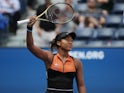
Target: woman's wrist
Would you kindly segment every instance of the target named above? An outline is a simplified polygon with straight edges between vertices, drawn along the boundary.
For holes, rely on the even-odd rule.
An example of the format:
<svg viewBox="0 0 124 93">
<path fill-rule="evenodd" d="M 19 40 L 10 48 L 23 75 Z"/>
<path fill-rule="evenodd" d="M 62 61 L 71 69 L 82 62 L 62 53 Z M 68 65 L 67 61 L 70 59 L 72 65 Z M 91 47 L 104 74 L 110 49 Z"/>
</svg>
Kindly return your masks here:
<svg viewBox="0 0 124 93">
<path fill-rule="evenodd" d="M 32 32 L 32 27 L 27 26 L 27 32 Z"/>
</svg>

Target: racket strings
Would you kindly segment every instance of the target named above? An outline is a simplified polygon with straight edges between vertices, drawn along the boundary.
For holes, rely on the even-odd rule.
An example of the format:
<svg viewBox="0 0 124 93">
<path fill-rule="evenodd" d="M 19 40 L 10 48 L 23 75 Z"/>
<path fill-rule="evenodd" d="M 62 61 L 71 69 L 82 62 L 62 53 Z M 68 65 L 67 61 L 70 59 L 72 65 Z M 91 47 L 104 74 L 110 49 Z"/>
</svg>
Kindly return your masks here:
<svg viewBox="0 0 124 93">
<path fill-rule="evenodd" d="M 47 12 L 46 17 L 47 15 L 47 19 L 54 23 L 65 23 L 71 20 L 72 20 L 74 12 L 72 8 L 72 7 L 67 4 L 58 4 L 56 5 L 55 5 L 48 9 Z M 68 7 L 68 10 L 65 8 Z"/>
<path fill-rule="evenodd" d="M 59 11 L 57 7 L 55 6 L 51 7 L 47 12 L 47 19 L 52 22 L 56 22 L 57 18 L 58 20 L 59 15 L 55 15 L 57 14 L 57 11 Z"/>
</svg>

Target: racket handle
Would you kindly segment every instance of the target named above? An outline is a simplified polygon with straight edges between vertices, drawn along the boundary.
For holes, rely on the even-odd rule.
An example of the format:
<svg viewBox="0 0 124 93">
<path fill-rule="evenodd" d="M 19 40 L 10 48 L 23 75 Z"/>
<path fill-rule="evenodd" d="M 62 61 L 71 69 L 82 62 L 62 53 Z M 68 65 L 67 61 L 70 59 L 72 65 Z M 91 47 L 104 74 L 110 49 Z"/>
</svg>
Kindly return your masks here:
<svg viewBox="0 0 124 93">
<path fill-rule="evenodd" d="M 26 23 L 30 22 L 29 21 L 29 19 L 27 19 L 18 21 L 17 22 L 18 25 Z"/>
</svg>

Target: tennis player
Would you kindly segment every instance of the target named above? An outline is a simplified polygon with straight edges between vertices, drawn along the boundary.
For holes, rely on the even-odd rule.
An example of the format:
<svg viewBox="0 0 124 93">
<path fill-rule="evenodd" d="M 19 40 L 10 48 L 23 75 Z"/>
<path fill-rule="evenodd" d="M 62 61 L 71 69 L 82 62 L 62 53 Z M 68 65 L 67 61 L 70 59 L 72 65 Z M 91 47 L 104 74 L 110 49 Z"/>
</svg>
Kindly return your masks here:
<svg viewBox="0 0 124 93">
<path fill-rule="evenodd" d="M 27 26 L 27 38 L 26 36 L 27 47 L 33 54 L 39 58 L 44 61 L 46 67 L 47 73 L 47 79 L 48 83 L 47 84 L 47 88 L 46 93 L 73 93 L 73 79 L 76 78 L 77 85 L 78 91 L 78 93 L 86 93 L 86 91 L 83 78 L 83 74 L 82 62 L 78 59 L 74 58 L 69 55 L 69 52 L 72 48 L 73 41 L 76 37 L 76 34 L 73 32 L 63 32 L 59 33 L 51 43 L 51 48 L 52 50 L 55 49 L 57 50 L 57 53 L 55 54 L 51 51 L 45 50 L 38 47 L 34 45 L 32 33 L 33 24 L 34 25 L 36 21 L 36 17 L 31 17 L 29 22 Z"/>
</svg>

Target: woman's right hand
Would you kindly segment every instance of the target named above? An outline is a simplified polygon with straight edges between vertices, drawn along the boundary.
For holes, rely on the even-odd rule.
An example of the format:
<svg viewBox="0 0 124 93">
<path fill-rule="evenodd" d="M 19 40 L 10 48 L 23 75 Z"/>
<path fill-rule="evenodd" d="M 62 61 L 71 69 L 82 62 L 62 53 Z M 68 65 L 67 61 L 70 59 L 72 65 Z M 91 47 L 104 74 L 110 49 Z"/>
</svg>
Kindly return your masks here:
<svg viewBox="0 0 124 93">
<path fill-rule="evenodd" d="M 32 18 L 31 16 L 27 25 L 27 27 L 31 27 L 35 24 L 37 20 L 35 16 L 32 16 Z"/>
</svg>

